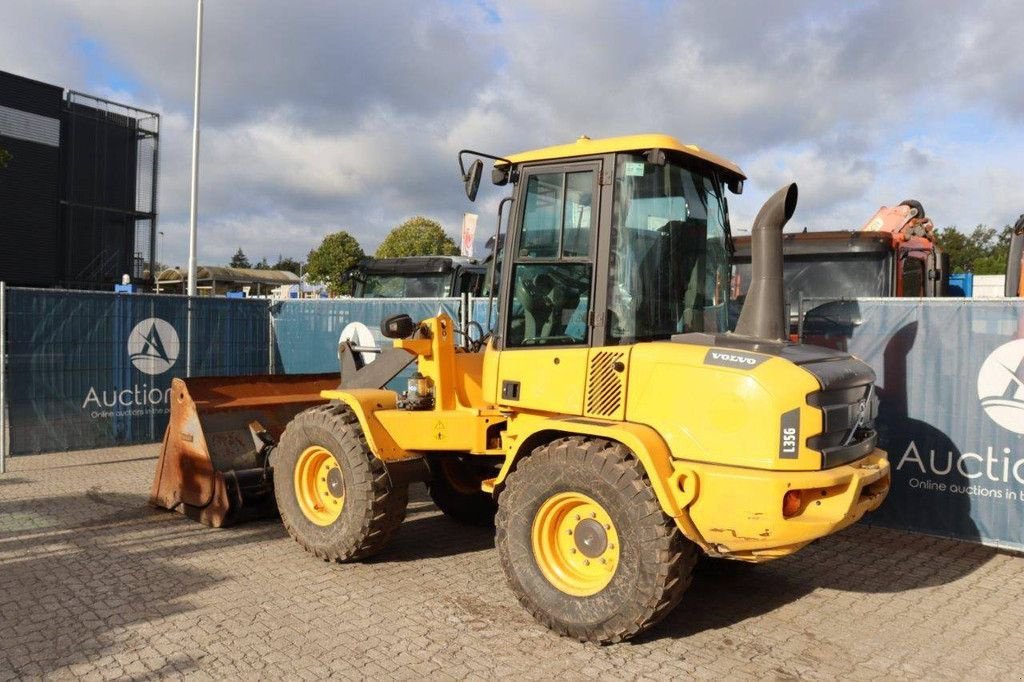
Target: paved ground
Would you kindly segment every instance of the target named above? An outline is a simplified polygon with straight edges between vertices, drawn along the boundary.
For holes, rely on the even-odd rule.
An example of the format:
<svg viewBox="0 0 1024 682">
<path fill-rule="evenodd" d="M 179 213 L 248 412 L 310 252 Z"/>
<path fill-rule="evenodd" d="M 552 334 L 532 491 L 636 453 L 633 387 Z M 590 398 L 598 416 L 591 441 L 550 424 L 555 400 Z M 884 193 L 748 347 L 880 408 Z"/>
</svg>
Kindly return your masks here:
<svg viewBox="0 0 1024 682">
<path fill-rule="evenodd" d="M 640 642 L 606 647 L 579 644 L 555 636 L 529 619 L 504 584 L 489 532 L 461 527 L 440 516 L 417 485 L 407 520 L 390 551 L 376 561 L 353 565 L 327 565 L 304 554 L 275 521 L 216 531 L 145 506 L 157 448 L 150 446 L 14 459 L 0 482 L 0 680 L 23 677 L 148 679 L 169 676 L 197 678 L 419 678 L 759 678 L 1019 678 L 1024 668 L 1020 634 L 1024 627 L 1024 559 L 978 546 L 858 526 L 783 560 L 761 566 L 703 567 L 680 607 Z"/>
</svg>

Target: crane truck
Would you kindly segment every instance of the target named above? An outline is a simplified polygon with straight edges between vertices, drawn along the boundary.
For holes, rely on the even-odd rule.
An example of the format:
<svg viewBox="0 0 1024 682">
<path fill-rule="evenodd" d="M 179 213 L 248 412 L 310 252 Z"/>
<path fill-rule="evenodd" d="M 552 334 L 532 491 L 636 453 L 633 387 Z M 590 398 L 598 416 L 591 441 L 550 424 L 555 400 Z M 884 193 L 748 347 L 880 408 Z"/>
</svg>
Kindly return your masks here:
<svg viewBox="0 0 1024 682">
<path fill-rule="evenodd" d="M 809 323 L 812 338 L 820 339 L 815 326 L 827 326 L 827 321 L 846 320 L 851 314 L 851 300 L 860 297 L 939 297 L 947 295 L 950 268 L 948 256 L 936 242 L 933 225 L 918 200 L 906 200 L 894 207 L 882 206 L 860 229 L 790 232 L 783 235 L 785 301 L 788 308 L 792 337 L 796 340 L 803 319 Z M 735 241 L 732 293 L 735 302 L 733 318 L 743 301 L 751 282 L 751 236 L 738 236 Z"/>
</svg>

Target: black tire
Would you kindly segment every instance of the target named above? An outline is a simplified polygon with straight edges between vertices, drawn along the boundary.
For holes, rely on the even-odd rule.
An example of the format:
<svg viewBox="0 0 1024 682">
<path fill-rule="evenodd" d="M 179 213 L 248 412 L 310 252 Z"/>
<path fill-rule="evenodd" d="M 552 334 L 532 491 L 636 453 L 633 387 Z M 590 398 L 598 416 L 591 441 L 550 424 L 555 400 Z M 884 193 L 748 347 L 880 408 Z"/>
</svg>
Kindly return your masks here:
<svg viewBox="0 0 1024 682">
<path fill-rule="evenodd" d="M 922 203 L 917 200 L 911 199 L 900 202 L 899 206 L 906 206 L 917 209 L 917 214 L 915 217 L 919 219 L 923 219 L 926 218 Z"/>
<path fill-rule="evenodd" d="M 481 481 L 495 474 L 472 464 L 462 462 L 453 456 L 440 456 L 427 459 L 432 478 L 426 484 L 431 498 L 437 507 L 447 516 L 461 523 L 484 527 L 493 527 L 497 506 L 494 496 L 481 490 L 479 486 Z"/>
<path fill-rule="evenodd" d="M 673 520 L 663 513 L 642 464 L 623 445 L 600 439 L 576 436 L 560 439 L 534 450 L 506 480 L 506 485 L 498 500 L 496 544 L 503 569 L 517 599 L 536 619 L 557 633 L 583 641 L 610 643 L 632 638 L 658 622 L 678 603 L 689 584 L 699 554 L 696 546 L 682 535 Z M 578 492 L 598 502 L 609 514 L 621 544 L 619 562 L 608 585 L 592 596 L 573 596 L 557 588 L 542 573 L 532 548 L 531 535 L 535 517 L 543 504 L 558 493 Z"/>
<path fill-rule="evenodd" d="M 408 498 L 408 485 L 393 486 L 385 466 L 370 450 L 355 414 L 346 406 L 332 404 L 312 408 L 298 414 L 287 426 L 272 456 L 275 477 L 275 497 L 282 521 L 291 536 L 308 551 L 323 560 L 340 562 L 363 559 L 378 553 L 385 547 L 405 517 Z M 342 472 L 344 489 L 344 505 L 338 518 L 329 525 L 319 525 L 307 518 L 300 506 L 294 484 L 294 472 L 301 454 L 312 446 L 321 446 L 333 456 Z"/>
</svg>

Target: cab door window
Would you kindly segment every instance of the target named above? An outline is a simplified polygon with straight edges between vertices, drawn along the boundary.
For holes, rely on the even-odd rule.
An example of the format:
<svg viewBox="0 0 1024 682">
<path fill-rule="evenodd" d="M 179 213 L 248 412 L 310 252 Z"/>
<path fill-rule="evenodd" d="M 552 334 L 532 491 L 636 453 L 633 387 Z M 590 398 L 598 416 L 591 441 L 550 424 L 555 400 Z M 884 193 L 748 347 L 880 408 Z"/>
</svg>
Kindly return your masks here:
<svg viewBox="0 0 1024 682">
<path fill-rule="evenodd" d="M 512 273 L 512 294 L 507 335 L 507 347 L 574 345 L 587 344 L 592 278 L 591 239 L 594 211 L 595 169 L 569 171 L 544 172 L 527 175 L 522 225 Z"/>
</svg>

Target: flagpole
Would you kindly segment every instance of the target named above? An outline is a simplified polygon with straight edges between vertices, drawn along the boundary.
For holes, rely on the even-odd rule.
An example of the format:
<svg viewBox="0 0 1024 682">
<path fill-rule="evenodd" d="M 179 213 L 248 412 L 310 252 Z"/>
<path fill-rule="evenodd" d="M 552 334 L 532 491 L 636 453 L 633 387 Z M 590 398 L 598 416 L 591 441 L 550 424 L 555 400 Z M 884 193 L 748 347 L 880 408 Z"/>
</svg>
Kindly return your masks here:
<svg viewBox="0 0 1024 682">
<path fill-rule="evenodd" d="M 190 211 L 189 251 L 188 262 L 188 296 L 197 296 L 197 263 L 196 259 L 197 243 L 197 210 L 198 188 L 198 167 L 200 127 L 199 120 L 202 40 L 203 0 L 197 0 L 194 94 L 191 174 Z"/>
</svg>

